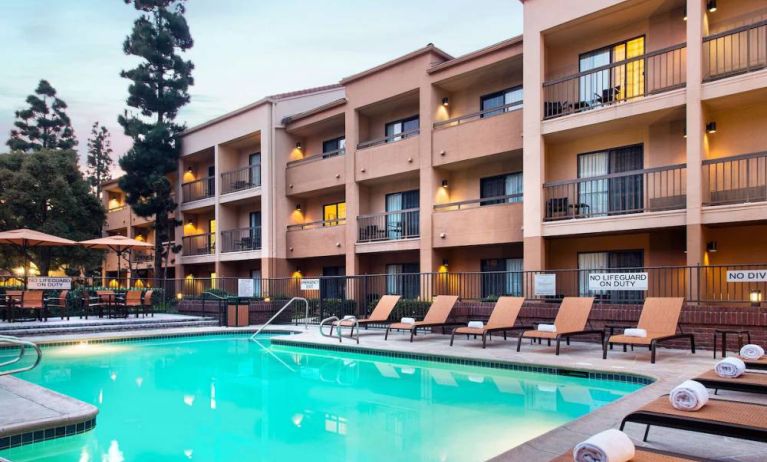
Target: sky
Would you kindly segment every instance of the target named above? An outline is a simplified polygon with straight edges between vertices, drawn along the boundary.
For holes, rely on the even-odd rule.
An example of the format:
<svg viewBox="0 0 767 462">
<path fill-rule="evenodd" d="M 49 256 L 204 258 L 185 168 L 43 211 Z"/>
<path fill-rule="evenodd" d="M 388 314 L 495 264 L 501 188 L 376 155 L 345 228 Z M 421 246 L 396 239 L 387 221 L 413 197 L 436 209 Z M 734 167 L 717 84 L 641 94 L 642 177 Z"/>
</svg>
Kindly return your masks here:
<svg viewBox="0 0 767 462">
<path fill-rule="evenodd" d="M 194 63 L 194 86 L 190 88 L 191 102 L 180 111 L 178 121 L 193 126 L 271 94 L 336 83 L 341 79 L 431 43 L 451 54 L 457 56 L 520 34 L 522 30 L 522 4 L 515 0 L 299 0 L 187 0 L 187 18 L 195 45 L 184 55 Z M 0 152 L 4 152 L 16 110 L 25 107 L 24 100 L 36 87 L 41 78 L 47 79 L 67 104 L 83 158 L 91 126 L 97 120 L 111 131 L 115 160 L 130 148 L 130 140 L 124 136 L 116 118 L 125 109 L 128 81 L 119 76 L 120 71 L 136 66 L 137 60 L 122 53 L 122 44 L 138 13 L 122 0 L 0 0 L 0 62 L 4 63 L 0 77 Z"/>
</svg>

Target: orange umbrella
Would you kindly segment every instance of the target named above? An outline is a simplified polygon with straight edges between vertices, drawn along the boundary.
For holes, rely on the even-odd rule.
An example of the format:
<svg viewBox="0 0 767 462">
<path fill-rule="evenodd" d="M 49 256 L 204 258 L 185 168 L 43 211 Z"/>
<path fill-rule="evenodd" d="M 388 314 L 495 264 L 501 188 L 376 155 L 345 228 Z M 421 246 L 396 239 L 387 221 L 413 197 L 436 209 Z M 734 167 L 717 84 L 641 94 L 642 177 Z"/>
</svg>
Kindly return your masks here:
<svg viewBox="0 0 767 462">
<path fill-rule="evenodd" d="M 79 245 L 89 248 L 96 249 L 106 249 L 114 251 L 117 255 L 118 261 L 117 276 L 118 282 L 120 278 L 120 260 L 122 253 L 136 249 L 149 248 L 153 248 L 154 245 L 120 235 L 114 235 L 101 238 L 84 241 L 79 242 Z"/>
<path fill-rule="evenodd" d="M 29 229 L 23 228 L 21 229 L 0 232 L 0 245 L 4 244 L 13 246 L 21 250 L 24 260 L 24 284 L 26 289 L 28 274 L 27 266 L 28 258 L 27 250 L 30 248 L 60 246 L 70 246 L 78 244 L 74 241 Z"/>
</svg>

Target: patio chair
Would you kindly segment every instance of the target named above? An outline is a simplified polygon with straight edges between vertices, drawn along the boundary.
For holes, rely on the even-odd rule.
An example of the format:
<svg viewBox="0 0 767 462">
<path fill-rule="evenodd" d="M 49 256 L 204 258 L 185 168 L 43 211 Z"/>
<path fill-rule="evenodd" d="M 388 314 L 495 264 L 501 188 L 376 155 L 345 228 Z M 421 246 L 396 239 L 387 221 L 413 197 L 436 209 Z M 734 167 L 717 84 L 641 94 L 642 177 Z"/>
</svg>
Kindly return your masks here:
<svg viewBox="0 0 767 462">
<path fill-rule="evenodd" d="M 15 313 L 18 312 L 23 314 L 26 311 L 33 315 L 32 318 L 40 321 L 47 320 L 47 315 L 43 298 L 43 290 L 26 290 L 22 292 L 21 298 L 19 303 L 14 305 L 12 312 L 12 322 L 16 318 Z"/>
<path fill-rule="evenodd" d="M 635 455 L 631 460 L 631 462 L 706 462 L 706 459 L 697 458 L 692 456 L 682 455 L 667 451 L 642 447 L 635 447 Z M 551 460 L 550 462 L 574 462 L 572 451 L 571 450 Z"/>
<path fill-rule="evenodd" d="M 457 323 L 449 323 L 447 320 L 454 306 L 458 299 L 458 296 L 439 295 L 435 298 L 430 307 L 423 320 L 411 324 L 401 322 L 389 324 L 386 329 L 385 340 L 388 340 L 389 331 L 393 329 L 398 330 L 410 330 L 410 342 L 412 342 L 418 328 L 442 327 L 443 328 L 450 325 L 454 325 Z"/>
<path fill-rule="evenodd" d="M 710 399 L 705 406 L 694 412 L 678 410 L 672 407 L 668 395 L 664 395 L 625 416 L 619 430 L 623 430 L 627 423 L 635 423 L 647 425 L 643 441 L 647 441 L 648 434 L 651 426 L 656 426 L 716 435 L 723 437 L 728 437 L 763 442 L 767 442 L 767 405 L 718 399 Z"/>
<path fill-rule="evenodd" d="M 143 295 L 141 306 L 142 313 L 145 318 L 148 313 L 154 318 L 153 297 L 153 289 L 149 289 L 151 290 L 146 291 Z"/>
<path fill-rule="evenodd" d="M 70 319 L 69 315 L 67 297 L 68 299 L 69 290 L 63 290 L 55 297 L 50 297 L 45 299 L 45 305 L 47 313 L 50 315 L 52 308 L 59 312 L 58 313 L 62 320 L 63 320 L 65 316 L 68 321 Z"/>
<path fill-rule="evenodd" d="M 9 290 L 2 296 L 0 296 L 0 320 L 6 320 L 10 322 L 11 320 L 12 311 L 14 304 L 19 303 L 21 299 L 22 291 L 18 290 Z"/>
<path fill-rule="evenodd" d="M 105 304 L 99 296 L 91 294 L 84 290 L 82 298 L 82 312 L 80 316 L 81 320 L 83 317 L 87 320 L 90 313 L 97 314 L 99 318 L 103 317 L 104 312 Z"/>
<path fill-rule="evenodd" d="M 713 389 L 716 395 L 720 389 L 741 392 L 752 393 L 767 394 L 767 374 L 756 372 L 744 372 L 741 376 L 734 378 L 720 377 L 715 371 L 711 370 L 698 376 L 694 380 L 699 382 L 708 388 Z"/>
<path fill-rule="evenodd" d="M 614 344 L 622 344 L 625 352 L 627 345 L 636 345 L 649 346 L 651 353 L 651 363 L 655 363 L 657 346 L 658 343 L 676 339 L 689 339 L 691 352 L 695 354 L 695 343 L 693 334 L 677 333 L 679 317 L 684 303 L 684 298 L 679 297 L 675 298 L 669 297 L 647 297 L 644 303 L 638 324 L 638 328 L 647 330 L 647 337 L 637 337 L 622 335 L 613 335 L 603 345 L 603 360 L 607 357 L 608 346 Z"/>
<path fill-rule="evenodd" d="M 454 338 L 456 334 L 466 334 L 468 340 L 470 335 L 481 335 L 482 339 L 482 347 L 486 349 L 486 340 L 489 335 L 491 338 L 493 332 L 502 332 L 505 341 L 507 331 L 523 329 L 530 329 L 530 326 L 515 326 L 519 314 L 525 299 L 524 297 L 511 297 L 503 296 L 498 299 L 489 318 L 487 323 L 481 328 L 475 328 L 466 326 L 455 328 L 452 333 L 449 345 L 453 346 Z"/>
<path fill-rule="evenodd" d="M 556 345 L 555 355 L 559 355 L 560 351 L 560 342 L 564 338 L 569 345 L 570 337 L 586 335 L 599 335 L 603 345 L 604 341 L 604 331 L 595 329 L 587 329 L 588 318 L 594 301 L 594 297 L 565 297 L 560 306 L 554 322 L 555 328 L 554 332 L 535 330 L 528 330 L 523 332 L 519 335 L 517 347 L 519 353 L 523 338 L 537 339 L 541 340 L 546 339 L 550 346 L 551 340 L 556 340 Z"/>
<path fill-rule="evenodd" d="M 399 295 L 383 295 L 378 301 L 370 315 L 366 318 L 360 319 L 356 319 L 356 323 L 358 326 L 364 326 L 367 330 L 368 324 L 383 324 L 392 323 L 388 319 L 391 313 L 395 307 L 401 296 Z M 340 320 L 331 324 L 330 335 L 332 335 L 334 327 L 353 327 L 355 324 L 355 320 Z"/>
<path fill-rule="evenodd" d="M 126 314 L 129 314 L 131 309 L 135 309 L 137 319 L 139 317 L 139 313 L 142 309 L 142 291 L 138 290 L 132 290 L 127 292 L 126 293 L 125 298 L 123 304 Z"/>
</svg>

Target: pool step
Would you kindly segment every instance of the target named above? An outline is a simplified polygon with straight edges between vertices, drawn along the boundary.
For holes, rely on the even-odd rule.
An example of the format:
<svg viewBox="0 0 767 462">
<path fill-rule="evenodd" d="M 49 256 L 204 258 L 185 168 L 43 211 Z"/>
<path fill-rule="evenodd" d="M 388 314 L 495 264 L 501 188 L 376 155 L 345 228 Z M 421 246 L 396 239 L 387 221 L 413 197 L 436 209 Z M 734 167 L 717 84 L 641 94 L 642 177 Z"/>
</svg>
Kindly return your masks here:
<svg viewBox="0 0 767 462">
<path fill-rule="evenodd" d="M 58 335 L 136 330 L 161 329 L 188 327 L 209 327 L 218 325 L 218 320 L 211 318 L 190 317 L 189 319 L 161 319 L 143 318 L 127 321 L 108 321 L 88 323 L 72 320 L 68 323 L 62 322 L 48 323 L 34 323 L 34 325 L 14 324 L 3 324 L 0 328 L 0 335 L 9 335 L 19 337 L 49 335 Z"/>
</svg>

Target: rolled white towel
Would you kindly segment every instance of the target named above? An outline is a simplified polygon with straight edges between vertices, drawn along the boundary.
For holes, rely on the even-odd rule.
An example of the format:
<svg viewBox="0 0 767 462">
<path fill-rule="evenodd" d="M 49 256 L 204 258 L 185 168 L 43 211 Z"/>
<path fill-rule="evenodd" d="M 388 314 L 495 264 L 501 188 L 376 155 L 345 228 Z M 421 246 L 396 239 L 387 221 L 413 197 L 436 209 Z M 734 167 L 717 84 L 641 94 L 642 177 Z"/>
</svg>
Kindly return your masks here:
<svg viewBox="0 0 767 462">
<path fill-rule="evenodd" d="M 705 386 L 698 382 L 691 380 L 686 380 L 671 391 L 669 398 L 671 405 L 676 409 L 684 411 L 696 411 L 703 407 L 708 402 L 709 394 Z"/>
<path fill-rule="evenodd" d="M 625 336 L 634 337 L 640 337 L 642 338 L 647 337 L 647 332 L 645 329 L 635 328 L 628 328 L 624 330 L 624 334 Z"/>
<path fill-rule="evenodd" d="M 416 322 L 414 318 L 410 317 L 405 317 L 401 318 L 401 323 L 408 324 L 413 324 Z"/>
<path fill-rule="evenodd" d="M 471 321 L 469 322 L 468 323 L 468 327 L 471 328 L 475 328 L 480 329 L 484 328 L 484 323 L 481 321 Z"/>
<path fill-rule="evenodd" d="M 756 360 L 761 358 L 765 353 L 764 349 L 761 346 L 753 344 L 747 344 L 742 347 L 740 351 L 740 357 L 750 360 Z"/>
<path fill-rule="evenodd" d="M 556 332 L 556 326 L 553 324 L 538 324 L 537 329 L 538 331 L 547 332 Z"/>
<path fill-rule="evenodd" d="M 352 315 L 345 315 L 343 318 L 343 320 L 352 320 L 356 319 L 356 316 Z"/>
<path fill-rule="evenodd" d="M 736 378 L 740 376 L 745 372 L 746 366 L 744 362 L 741 359 L 729 357 L 720 361 L 715 365 L 714 369 L 717 375 L 724 378 Z"/>
<path fill-rule="evenodd" d="M 626 462 L 631 460 L 635 455 L 635 446 L 629 437 L 624 433 L 616 429 L 611 429 L 601 432 L 576 445 L 573 451 L 573 459 L 577 462 Z"/>
</svg>

